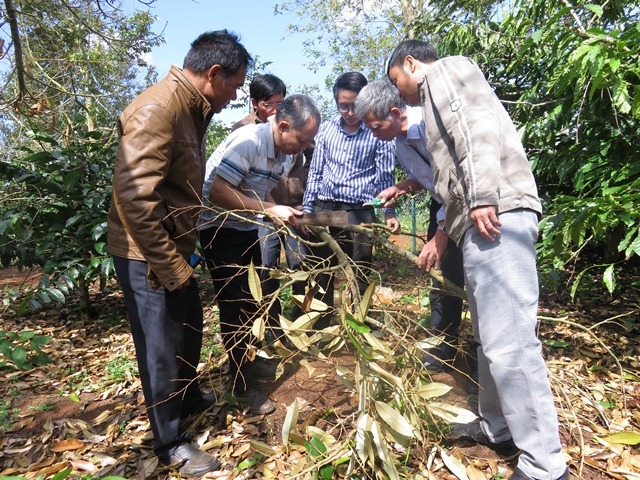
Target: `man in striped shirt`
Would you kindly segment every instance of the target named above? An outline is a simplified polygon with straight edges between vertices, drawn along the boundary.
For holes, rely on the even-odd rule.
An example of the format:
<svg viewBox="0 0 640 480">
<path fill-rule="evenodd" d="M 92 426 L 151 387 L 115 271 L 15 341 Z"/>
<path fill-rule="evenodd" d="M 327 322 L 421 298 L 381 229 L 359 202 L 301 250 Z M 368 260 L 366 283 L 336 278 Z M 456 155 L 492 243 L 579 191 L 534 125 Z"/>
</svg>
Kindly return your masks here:
<svg viewBox="0 0 640 480">
<path fill-rule="evenodd" d="M 222 142 L 207 162 L 202 197 L 207 210 L 201 214 L 198 222 L 199 238 L 215 288 L 220 314 L 220 326 L 224 344 L 229 355 L 230 374 L 235 394 L 245 397 L 252 413 L 257 415 L 271 413 L 275 408 L 257 381 L 261 375 L 258 366 L 250 361 L 248 347 L 252 342 L 250 332 L 259 307 L 252 297 L 249 279 L 249 265 L 261 266 L 261 254 L 258 239 L 258 214 L 268 215 L 274 223 L 296 225 L 296 218 L 302 213 L 293 207 L 279 205 L 267 200 L 267 195 L 283 176 L 287 174 L 293 162 L 293 156 L 303 151 L 318 131 L 320 113 L 312 100 L 304 95 L 291 95 L 284 100 L 275 116 L 265 123 L 248 125 L 233 132 Z"/>
<path fill-rule="evenodd" d="M 355 114 L 355 101 L 359 92 L 368 82 L 360 72 L 347 72 L 338 77 L 333 87 L 333 95 L 340 114 L 322 123 L 316 138 L 316 144 L 309 172 L 303 203 L 303 212 L 346 210 L 351 224 L 377 223 L 373 206 L 362 206 L 378 193 L 394 184 L 394 154 L 395 146 L 393 141 L 383 141 L 374 137 L 372 133 Z M 370 239 L 364 235 L 345 232 L 334 227 L 331 231 L 333 237 L 337 239 L 345 253 L 355 262 L 360 292 L 364 293 L 369 283 L 367 276 L 371 268 L 373 246 Z M 325 291 L 322 299 L 329 307 L 333 308 L 333 276 L 323 274 L 317 279 Z M 387 226 L 396 230 L 399 225 L 392 207 L 384 210 Z M 311 253 L 319 260 L 333 257 L 328 247 L 318 247 Z M 325 316 L 316 323 L 316 328 L 323 328 L 329 325 L 330 316 Z"/>
</svg>

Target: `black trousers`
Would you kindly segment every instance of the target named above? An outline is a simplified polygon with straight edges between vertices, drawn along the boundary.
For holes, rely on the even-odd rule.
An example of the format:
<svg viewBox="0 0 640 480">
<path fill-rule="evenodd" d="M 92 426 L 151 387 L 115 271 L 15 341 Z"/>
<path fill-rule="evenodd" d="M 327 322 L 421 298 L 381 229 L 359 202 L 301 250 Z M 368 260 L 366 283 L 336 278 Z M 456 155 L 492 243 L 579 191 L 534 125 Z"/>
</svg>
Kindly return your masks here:
<svg viewBox="0 0 640 480">
<path fill-rule="evenodd" d="M 461 321 L 463 300 L 456 296 L 444 294 L 438 290 L 439 285 L 437 281 L 430 292 L 431 316 L 430 333 L 435 336 L 444 336 L 444 341 L 436 348 L 428 351 L 438 359 L 448 360 L 454 357 L 458 340 L 458 331 Z M 441 269 L 443 276 L 458 286 L 464 289 L 464 278 L 462 250 L 451 240 L 449 240 L 444 258 L 441 261 Z M 441 206 L 437 201 L 432 200 L 430 206 L 430 217 L 428 231 L 428 238 L 431 239 L 435 234 L 437 227 L 437 221 L 436 214 Z"/>
<path fill-rule="evenodd" d="M 370 238 L 363 234 L 352 233 L 336 227 L 329 227 L 330 234 L 336 240 L 343 251 L 355 264 L 355 269 L 360 295 L 364 293 L 370 282 L 368 276 L 371 271 L 373 255 L 373 244 Z M 355 204 L 351 205 L 338 202 L 317 202 L 314 211 L 329 211 L 346 210 L 348 214 L 348 220 L 350 224 L 373 223 L 377 221 L 373 207 L 365 207 Z M 334 266 L 338 264 L 329 246 L 311 247 L 311 261 L 318 266 L 329 265 Z M 326 291 L 321 300 L 333 310 L 334 302 L 334 275 L 328 274 L 322 274 L 317 277 L 318 284 Z M 324 328 L 329 325 L 331 315 L 324 315 L 315 324 L 316 328 Z"/>
<path fill-rule="evenodd" d="M 125 299 L 149 421 L 154 435 L 154 450 L 157 455 L 165 455 L 170 449 L 186 440 L 187 436 L 180 428 L 181 411 L 189 405 L 198 402 L 202 395 L 196 379 L 196 370 L 199 360 L 202 342 L 203 313 L 197 281 L 192 279 L 190 285 L 173 291 L 168 291 L 163 288 L 153 289 L 147 280 L 148 266 L 147 262 L 114 257 L 115 270 Z"/>
<path fill-rule="evenodd" d="M 252 383 L 243 367 L 250 364 L 246 354 L 247 346 L 256 340 L 251 333 L 252 323 L 255 319 L 260 307 L 250 293 L 248 267 L 252 261 L 258 269 L 261 265 L 261 254 L 257 229 L 245 231 L 221 227 L 210 227 L 199 232 L 200 243 L 214 284 L 219 311 L 221 333 L 230 361 L 230 375 L 233 382 L 235 393 L 241 393 Z"/>
</svg>

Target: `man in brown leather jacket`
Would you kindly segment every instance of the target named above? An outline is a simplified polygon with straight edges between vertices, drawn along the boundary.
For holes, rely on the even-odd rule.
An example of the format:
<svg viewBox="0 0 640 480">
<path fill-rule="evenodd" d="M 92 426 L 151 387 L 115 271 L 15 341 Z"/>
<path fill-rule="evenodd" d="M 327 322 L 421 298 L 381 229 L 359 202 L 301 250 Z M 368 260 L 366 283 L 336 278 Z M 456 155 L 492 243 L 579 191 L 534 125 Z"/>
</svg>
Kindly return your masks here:
<svg viewBox="0 0 640 480">
<path fill-rule="evenodd" d="M 196 223 L 206 160 L 204 145 L 205 131 L 214 113 L 218 113 L 236 98 L 236 90 L 244 84 L 247 69 L 253 60 L 235 35 L 224 30 L 201 34 L 191 45 L 182 69 L 173 66 L 166 77 L 140 94 L 123 112 L 118 121 L 119 143 L 114 171 L 112 205 L 108 217 L 108 246 L 125 299 L 135 347 L 147 412 L 154 437 L 154 450 L 162 463 L 177 465 L 182 476 L 199 477 L 220 467 L 217 458 L 193 446 L 180 426 L 181 419 L 213 405 L 214 397 L 201 393 L 195 376 L 202 342 L 203 314 L 196 277 L 189 261 L 196 248 Z"/>
</svg>

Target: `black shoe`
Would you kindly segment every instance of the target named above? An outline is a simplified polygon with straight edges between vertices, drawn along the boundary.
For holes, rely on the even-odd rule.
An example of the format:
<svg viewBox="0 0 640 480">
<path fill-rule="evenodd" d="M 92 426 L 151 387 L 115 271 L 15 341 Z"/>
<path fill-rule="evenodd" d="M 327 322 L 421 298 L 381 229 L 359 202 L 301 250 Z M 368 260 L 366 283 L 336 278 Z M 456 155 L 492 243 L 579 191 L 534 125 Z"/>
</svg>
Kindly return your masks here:
<svg viewBox="0 0 640 480">
<path fill-rule="evenodd" d="M 207 410 L 213 406 L 216 401 L 216 397 L 214 393 L 210 392 L 211 393 L 203 393 L 197 401 L 184 404 L 183 407 L 181 417 L 182 419 L 186 419 L 190 416 L 195 415 Z"/>
<path fill-rule="evenodd" d="M 276 408 L 274 404 L 271 401 L 266 393 L 255 388 L 249 388 L 244 392 L 243 397 L 245 398 L 250 411 L 254 415 L 264 415 L 272 413 Z"/>
<path fill-rule="evenodd" d="M 511 476 L 510 475 L 509 480 L 534 480 L 533 478 L 529 477 L 525 474 L 517 467 L 516 467 L 513 472 Z M 557 479 L 555 480 L 570 480 L 570 478 L 569 469 L 567 468 L 563 474 Z"/>
<path fill-rule="evenodd" d="M 455 423 L 451 423 L 451 429 L 446 436 L 447 440 L 454 442 L 467 442 L 479 444 L 487 446 L 503 456 L 511 457 L 517 454 L 519 450 L 512 439 L 496 443 L 490 441 L 486 436 L 482 430 L 479 422 L 467 423 L 469 424 Z"/>
<path fill-rule="evenodd" d="M 456 356 L 457 349 L 451 345 L 443 343 L 434 348 L 431 349 L 426 352 L 424 357 L 423 364 L 427 370 L 437 373 L 444 371 L 450 368 Z"/>
<path fill-rule="evenodd" d="M 182 476 L 189 477 L 201 477 L 207 473 L 219 470 L 221 466 L 221 462 L 217 458 L 210 454 L 200 450 L 195 446 L 190 443 L 186 442 L 176 447 L 170 454 L 165 457 L 160 457 L 160 461 L 164 464 L 174 466 Z"/>
<path fill-rule="evenodd" d="M 270 360 L 258 357 L 253 362 L 245 363 L 242 367 L 242 372 L 245 377 L 245 381 L 252 382 L 256 380 L 263 380 L 274 381 L 277 372 L 278 362 L 274 360 Z"/>
</svg>

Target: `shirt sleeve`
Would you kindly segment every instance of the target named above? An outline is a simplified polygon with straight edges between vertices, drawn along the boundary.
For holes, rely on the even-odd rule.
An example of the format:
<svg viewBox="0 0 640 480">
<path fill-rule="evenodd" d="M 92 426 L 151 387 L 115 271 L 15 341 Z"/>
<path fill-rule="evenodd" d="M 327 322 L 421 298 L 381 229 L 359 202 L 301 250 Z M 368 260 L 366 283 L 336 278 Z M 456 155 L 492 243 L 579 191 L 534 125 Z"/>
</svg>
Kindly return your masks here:
<svg viewBox="0 0 640 480">
<path fill-rule="evenodd" d="M 317 196 L 321 186 L 324 167 L 325 151 L 326 150 L 325 143 L 323 139 L 323 128 L 315 138 L 315 145 L 311 162 L 309 168 L 303 201 L 303 212 L 308 213 L 312 212 L 314 203 L 317 199 Z"/>
<path fill-rule="evenodd" d="M 377 192 L 380 192 L 390 187 L 395 184 L 395 141 L 378 141 L 375 157 L 376 175 L 374 182 Z M 390 215 L 395 215 L 395 208 L 384 208 L 383 212 L 385 216 Z"/>
</svg>

